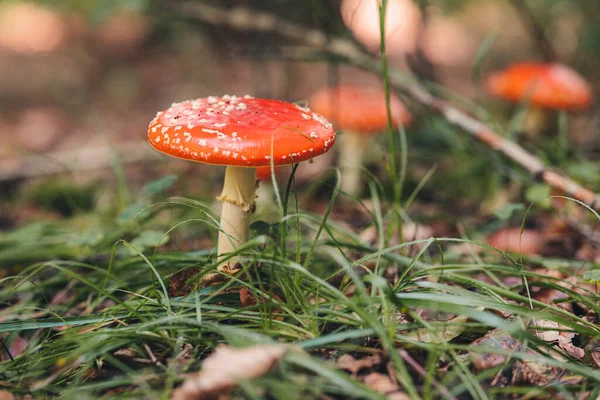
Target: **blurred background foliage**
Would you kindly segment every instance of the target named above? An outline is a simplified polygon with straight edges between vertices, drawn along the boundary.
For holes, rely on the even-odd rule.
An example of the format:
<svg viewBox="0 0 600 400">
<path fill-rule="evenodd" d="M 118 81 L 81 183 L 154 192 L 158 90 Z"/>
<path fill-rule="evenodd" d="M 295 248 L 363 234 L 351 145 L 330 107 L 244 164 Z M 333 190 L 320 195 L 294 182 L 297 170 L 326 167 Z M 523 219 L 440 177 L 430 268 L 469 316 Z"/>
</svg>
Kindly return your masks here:
<svg viewBox="0 0 600 400">
<path fill-rule="evenodd" d="M 167 159 L 154 153 L 145 143 L 146 125 L 156 112 L 176 101 L 222 93 L 250 94 L 296 101 L 306 100 L 320 88 L 338 82 L 380 86 L 381 78 L 335 62 L 324 56 L 314 55 L 306 62 L 286 58 L 295 45 L 272 34 L 240 32 L 205 23 L 198 17 L 178 13 L 177 6 L 184 3 L 201 3 L 231 9 L 237 6 L 266 11 L 287 20 L 337 36 L 361 38 L 359 31 L 349 29 L 340 10 L 342 0 L 188 0 L 41 0 L 36 2 L 0 0 L 0 118 L 0 183 L 5 195 L 17 190 L 23 177 L 43 178 L 54 173 L 48 166 L 70 172 L 74 184 L 97 182 L 96 196 L 106 201 L 116 200 L 120 207 L 127 207 L 128 192 L 136 190 L 153 177 L 191 174 L 218 181 L 221 170 Z M 538 44 L 519 14 L 519 7 L 526 7 L 552 44 L 558 60 L 578 70 L 596 90 L 600 82 L 600 2 L 592 0 L 398 0 L 398 8 L 390 8 L 390 21 L 400 24 L 388 41 L 390 66 L 401 71 L 432 79 L 437 86 L 432 89 L 456 100 L 487 121 L 504 129 L 514 124 L 520 109 L 490 97 L 482 83 L 488 74 L 513 62 L 542 59 Z M 417 188 L 430 170 L 438 169 L 422 190 L 422 200 L 444 200 L 450 208 L 489 201 L 521 201 L 530 178 L 506 160 L 484 147 L 406 98 L 416 123 L 408 128 L 409 166 L 409 188 Z M 521 145 L 552 164 L 558 166 L 582 182 L 598 188 L 600 172 L 597 155 L 600 149 L 597 133 L 600 120 L 597 106 L 588 112 L 569 115 L 562 127 L 557 119 L 552 122 L 543 141 L 511 134 Z M 299 184 L 309 181 L 327 166 L 335 165 L 334 154 L 316 166 L 302 165 L 298 171 Z M 193 196 L 210 199 L 219 188 L 187 186 Z M 564 150 L 556 132 L 568 129 L 569 149 Z M 379 141 L 380 160 L 385 158 L 385 135 Z M 383 169 L 373 162 L 370 169 L 383 178 Z M 107 168 L 89 167 L 90 159 Z M 117 186 L 104 187 L 102 182 L 116 182 Z M 121 162 L 127 166 L 125 172 L 117 167 Z M 180 180 L 177 189 L 189 184 Z"/>
</svg>

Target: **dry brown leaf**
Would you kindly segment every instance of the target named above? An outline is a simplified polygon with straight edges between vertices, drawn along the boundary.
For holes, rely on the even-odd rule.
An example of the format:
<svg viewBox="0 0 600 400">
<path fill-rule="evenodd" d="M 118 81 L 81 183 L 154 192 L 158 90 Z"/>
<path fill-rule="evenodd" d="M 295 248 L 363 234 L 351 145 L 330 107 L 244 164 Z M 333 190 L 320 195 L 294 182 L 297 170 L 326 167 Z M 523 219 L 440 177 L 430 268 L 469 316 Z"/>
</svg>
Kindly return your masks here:
<svg viewBox="0 0 600 400">
<path fill-rule="evenodd" d="M 537 327 L 546 328 L 542 330 L 533 331 L 540 339 L 550 343 L 557 343 L 559 347 L 571 356 L 577 359 L 583 359 L 585 354 L 583 349 L 573 345 L 572 341 L 576 334 L 569 332 L 567 332 L 568 328 L 553 321 L 543 320 L 534 320 Z"/>
<path fill-rule="evenodd" d="M 180 387 L 173 391 L 171 400 L 213 399 L 235 387 L 240 381 L 258 378 L 268 373 L 292 346 L 279 344 L 261 345 L 245 348 L 233 348 L 223 345 L 216 348 L 215 352 L 205 359 L 200 372 L 190 375 Z"/>
<path fill-rule="evenodd" d="M 533 385 L 544 386 L 549 384 L 555 381 L 559 381 L 564 374 L 564 370 L 554 366 L 542 364 L 536 361 L 516 361 L 513 368 L 512 381 L 512 385 L 525 382 Z M 526 350 L 530 354 L 537 354 L 530 350 Z"/>
<path fill-rule="evenodd" d="M 543 329 L 534 330 L 534 334 L 543 341 L 551 343 L 557 342 L 559 337 L 559 330 L 560 326 L 557 322 L 541 319 L 537 319 L 533 321 L 535 326 Z"/>
<path fill-rule="evenodd" d="M 589 353 L 591 359 L 594 365 L 593 366 L 597 368 L 600 368 L 600 340 L 598 339 L 592 339 L 585 347 L 586 349 Z"/>
<path fill-rule="evenodd" d="M 572 357 L 580 360 L 584 358 L 585 354 L 584 350 L 581 348 L 576 346 L 571 342 L 576 335 L 573 333 L 560 331 L 558 338 L 558 346 L 562 349 L 568 354 Z"/>
<path fill-rule="evenodd" d="M 185 296 L 188 295 L 194 291 L 196 287 L 195 282 L 187 283 L 193 277 L 198 275 L 200 271 L 194 268 L 186 268 L 176 273 L 170 278 L 169 283 L 168 295 L 171 297 Z"/>
<path fill-rule="evenodd" d="M 533 295 L 534 299 L 546 304 L 554 305 L 565 310 L 569 312 L 573 312 L 573 308 L 571 303 L 567 302 L 558 302 L 558 300 L 564 299 L 569 297 L 567 294 L 557 289 L 551 288 L 543 288 Z"/>
<path fill-rule="evenodd" d="M 0 400 L 15 400 L 15 398 L 13 394 L 5 390 L 0 390 Z"/>
<path fill-rule="evenodd" d="M 421 342 L 428 343 L 443 343 L 451 341 L 463 333 L 466 328 L 465 323 L 469 321 L 467 316 L 460 315 L 448 321 L 446 325 L 437 332 L 432 332 L 427 328 L 421 328 L 411 332 L 406 335 L 407 336 Z M 482 307 L 476 308 L 481 311 Z"/>
<path fill-rule="evenodd" d="M 356 359 L 349 354 L 344 354 L 338 359 L 336 364 L 338 368 L 345 370 L 349 372 L 353 375 L 357 375 L 360 370 L 364 369 L 371 368 L 378 365 L 382 363 L 382 358 L 378 355 L 371 356 L 360 359 Z"/>
<path fill-rule="evenodd" d="M 252 306 L 257 304 L 258 299 L 258 303 L 262 304 L 272 300 L 266 298 L 259 294 L 251 291 L 246 287 L 242 287 L 240 290 L 240 300 L 243 306 L 246 307 Z M 272 299 L 277 301 L 277 302 L 281 303 L 283 302 L 281 298 L 275 294 L 269 294 Z"/>
<path fill-rule="evenodd" d="M 484 336 L 474 341 L 471 345 L 473 347 L 486 347 L 506 351 L 520 351 L 522 347 L 521 343 L 501 330 L 495 329 Z M 471 352 L 471 358 L 475 369 L 479 370 L 483 370 L 495 367 L 503 364 L 507 361 L 507 357 L 503 354 L 489 353 L 481 353 Z"/>
<path fill-rule="evenodd" d="M 410 397 L 404 393 L 400 391 L 398 384 L 393 381 L 389 376 L 379 373 L 372 373 L 365 376 L 364 381 L 365 385 L 374 390 L 385 395 L 388 399 L 399 400 L 406 400 Z"/>
</svg>

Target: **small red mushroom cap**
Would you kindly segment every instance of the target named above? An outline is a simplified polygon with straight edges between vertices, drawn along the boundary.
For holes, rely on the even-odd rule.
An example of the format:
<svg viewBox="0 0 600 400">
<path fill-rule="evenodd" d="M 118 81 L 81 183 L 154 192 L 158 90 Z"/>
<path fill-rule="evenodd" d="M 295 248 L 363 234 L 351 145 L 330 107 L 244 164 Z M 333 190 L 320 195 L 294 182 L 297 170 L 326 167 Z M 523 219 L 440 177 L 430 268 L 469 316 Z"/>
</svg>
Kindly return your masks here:
<svg viewBox="0 0 600 400">
<path fill-rule="evenodd" d="M 323 117 L 307 108 L 283 101 L 224 95 L 223 97 L 210 97 L 176 103 L 166 110 L 157 114 L 150 124 L 148 130 L 148 141 L 155 149 L 176 157 L 211 164 L 249 167 L 270 166 L 272 161 L 274 165 L 285 165 L 305 161 L 328 151 L 335 142 L 335 133 L 331 124 Z"/>
<path fill-rule="evenodd" d="M 340 129 L 363 133 L 377 133 L 387 128 L 388 124 L 386 103 L 384 90 L 379 88 L 345 85 L 341 85 L 336 87 L 323 89 L 314 94 L 310 100 L 311 108 L 322 114 Z M 390 103 L 393 125 L 396 126 L 400 123 L 407 124 L 412 120 L 411 116 L 401 101 L 392 94 Z"/>
<path fill-rule="evenodd" d="M 504 228 L 494 233 L 487 238 L 486 242 L 491 246 L 496 248 L 501 251 L 506 252 L 519 253 L 525 255 L 535 255 L 540 253 L 545 243 L 544 237 L 537 231 L 529 229 L 525 229 L 521 232 L 520 228 Z"/>
<path fill-rule="evenodd" d="M 516 103 L 529 99 L 532 106 L 559 110 L 583 110 L 589 108 L 592 102 L 592 90 L 589 84 L 574 70 L 566 66 L 559 64 L 525 63 L 519 63 L 511 66 L 503 71 L 492 74 L 486 81 L 487 88 L 491 94 Z"/>
</svg>

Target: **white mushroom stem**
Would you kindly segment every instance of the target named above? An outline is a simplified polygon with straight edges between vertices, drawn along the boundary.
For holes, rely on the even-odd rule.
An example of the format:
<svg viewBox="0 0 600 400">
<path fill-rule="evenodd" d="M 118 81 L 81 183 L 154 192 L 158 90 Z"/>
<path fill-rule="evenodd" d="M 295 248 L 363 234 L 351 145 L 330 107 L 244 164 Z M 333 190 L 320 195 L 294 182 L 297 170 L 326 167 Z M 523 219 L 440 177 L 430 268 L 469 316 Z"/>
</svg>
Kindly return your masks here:
<svg viewBox="0 0 600 400">
<path fill-rule="evenodd" d="M 247 168 L 231 166 L 227 166 L 225 176 L 223 190 L 221 196 L 217 199 L 223 202 L 220 222 L 221 226 L 221 230 L 218 237 L 218 256 L 221 258 L 229 253 L 233 252 L 241 245 L 247 242 L 249 238 L 249 226 L 250 220 L 255 208 L 256 174 L 255 168 Z M 237 257 L 232 257 L 218 266 L 218 271 L 230 274 L 235 273 L 239 268 L 237 265 Z"/>
<path fill-rule="evenodd" d="M 341 190 L 348 194 L 349 196 L 358 197 L 362 188 L 361 181 L 361 174 L 364 157 L 370 143 L 371 137 L 352 131 L 346 131 L 339 137 L 340 159 L 339 164 L 342 175 Z"/>
</svg>

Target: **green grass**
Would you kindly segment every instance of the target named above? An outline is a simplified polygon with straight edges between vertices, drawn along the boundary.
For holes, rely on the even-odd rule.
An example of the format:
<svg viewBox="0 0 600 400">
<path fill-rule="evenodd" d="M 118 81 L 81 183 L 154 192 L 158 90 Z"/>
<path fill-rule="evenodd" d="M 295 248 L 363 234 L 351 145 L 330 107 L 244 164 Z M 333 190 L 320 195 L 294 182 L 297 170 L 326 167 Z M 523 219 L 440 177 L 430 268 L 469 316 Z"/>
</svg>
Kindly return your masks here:
<svg viewBox="0 0 600 400">
<path fill-rule="evenodd" d="M 518 362 L 552 367 L 562 372 L 551 376 L 548 384 L 530 389 L 540 394 L 574 395 L 600 384 L 600 373 L 586 360 L 574 360 L 554 344 L 542 341 L 533 333 L 537 320 L 557 321 L 563 330 L 574 333 L 582 347 L 599 335 L 597 323 L 560 307 L 566 303 L 578 303 L 599 314 L 598 294 L 561 285 L 561 281 L 539 272 L 536 267 L 557 268 L 567 275 L 581 275 L 583 270 L 595 269 L 596 265 L 536 258 L 520 260 L 488 250 L 474 262 L 446 251 L 451 244 L 469 240 L 438 238 L 375 248 L 335 222 L 302 210 L 286 215 L 283 223 L 255 236 L 240 252 L 246 268 L 240 275 L 223 284 L 191 291 L 183 296 L 169 296 L 170 282 L 178 271 L 190 267 L 199 276 L 215 269 L 214 249 L 179 251 L 177 247 L 186 236 L 213 236 L 217 224 L 209 203 L 183 198 L 151 203 L 140 209 L 145 195 L 139 195 L 137 212 L 124 224 L 124 214 L 98 211 L 52 222 L 32 223 L 0 236 L 0 264 L 10 272 L 0 281 L 1 317 L 0 329 L 5 345 L 13 342 L 17 335 L 29 341 L 26 350 L 12 361 L 6 356 L 0 367 L 3 385 L 16 393 L 43 396 L 90 397 L 119 395 L 140 398 L 167 398 L 173 387 L 184 379 L 186 373 L 198 370 L 204 357 L 219 343 L 241 346 L 277 342 L 294 343 L 305 351 L 289 353 L 270 375 L 239 386 L 239 396 L 251 398 L 266 392 L 277 398 L 319 398 L 325 395 L 341 398 L 382 398 L 377 392 L 335 367 L 335 360 L 346 352 L 358 358 L 380 352 L 406 392 L 416 397 L 500 398 L 526 390 L 527 384 L 490 387 L 494 374 L 510 371 Z M 496 329 L 524 344 L 519 351 L 471 345 L 472 341 Z M 473 368 L 474 355 L 491 352 L 508 356 L 504 364 L 487 371 Z M 540 288 L 556 289 L 564 294 L 560 304 L 545 304 L 527 295 Z M 238 292 L 244 286 L 259 300 L 258 305 L 243 307 Z M 177 362 L 176 357 L 188 343 L 194 349 L 189 363 Z M 372 224 L 382 224 L 391 213 L 382 206 L 372 216 Z M 425 377 L 407 363 L 402 349 L 427 370 Z M 572 384 L 558 384 L 567 374 L 583 378 Z M 521 277 L 521 283 L 508 286 L 501 282 L 508 277 Z M 422 249 L 413 257 L 408 249 L 417 245 Z M 52 301 L 61 292 L 62 301 Z M 283 194 L 286 201 L 295 195 Z"/>
<path fill-rule="evenodd" d="M 339 171 L 333 170 L 307 187 L 297 187 L 293 174 L 276 199 L 284 217 L 276 224 L 255 222 L 252 239 L 235 254 L 243 261 L 244 271 L 224 283 L 207 287 L 194 286 L 201 277 L 216 270 L 214 243 L 219 226 L 209 194 L 214 182 L 203 181 L 204 194 L 183 189 L 184 179 L 170 174 L 147 183 L 138 191 L 127 180 L 127 172 L 114 162 L 117 185 L 78 187 L 62 180 L 35 188 L 27 198 L 64 216 L 60 219 L 41 219 L 0 234 L 0 336 L 3 346 L 0 367 L 0 387 L 20 396 L 78 398 L 169 398 L 174 388 L 202 366 L 202 362 L 220 343 L 238 347 L 270 343 L 288 343 L 296 345 L 268 375 L 243 383 L 233 391 L 236 398 L 319 399 L 382 399 L 386 396 L 364 383 L 364 376 L 374 372 L 390 375 L 409 397 L 427 399 L 581 398 L 584 393 L 595 399 L 600 393 L 600 373 L 593 358 L 598 352 L 600 297 L 582 277 L 597 278 L 599 266 L 590 262 L 506 254 L 469 238 L 506 226 L 554 217 L 548 206 L 536 201 L 530 209 L 521 196 L 493 216 L 479 216 L 479 205 L 507 187 L 506 179 L 536 200 L 531 179 L 489 150 L 460 134 L 440 117 L 426 115 L 408 132 L 393 129 L 390 121 L 387 140 L 380 146 L 391 151 L 384 176 L 370 173 L 364 196 L 373 205 L 364 228 L 349 230 L 335 209 L 339 199 Z M 577 152 L 560 147 L 567 135 L 566 117 L 560 116 L 560 134 L 538 150 L 591 184 L 597 184 L 597 163 L 583 162 Z M 406 215 L 420 222 L 441 221 L 463 228 L 465 234 L 404 242 L 400 233 Z M 547 322 L 557 323 L 562 334 L 573 334 L 572 344 L 584 350 L 580 360 L 556 343 L 541 340 L 538 333 L 551 330 Z M 336 361 L 348 353 L 358 360 L 377 353 L 383 361 L 354 376 L 336 366 Z M 471 110 L 485 120 L 493 120 L 486 110 L 439 87 L 434 90 Z M 477 55 L 474 77 L 479 77 L 479 69 L 492 46 L 492 37 Z M 310 212 L 311 202 L 326 199 L 328 206 L 323 216 Z M 245 287 L 257 304 L 243 305 L 238 291 Z M 28 345 L 14 357 L 6 349 L 24 339 Z M 375 227 L 376 242 L 361 239 L 362 230 Z M 92 204 L 98 190 L 108 194 L 105 204 Z M 470 244 L 482 252 L 456 252 L 456 246 Z M 382 57 L 382 71 L 388 99 L 387 60 Z M 435 215 L 420 216 L 425 203 L 436 208 Z M 482 369 L 480 365 L 492 355 L 502 361 Z M 553 291 L 552 301 L 541 301 L 541 291 Z M 554 277 L 552 270 L 573 278 L 573 282 Z M 379 14 L 385 21 L 385 0 Z M 188 359 L 179 356 L 191 348 Z M 588 212 L 593 224 L 598 216 Z M 13 199 L 14 209 L 23 206 Z"/>
</svg>

